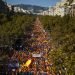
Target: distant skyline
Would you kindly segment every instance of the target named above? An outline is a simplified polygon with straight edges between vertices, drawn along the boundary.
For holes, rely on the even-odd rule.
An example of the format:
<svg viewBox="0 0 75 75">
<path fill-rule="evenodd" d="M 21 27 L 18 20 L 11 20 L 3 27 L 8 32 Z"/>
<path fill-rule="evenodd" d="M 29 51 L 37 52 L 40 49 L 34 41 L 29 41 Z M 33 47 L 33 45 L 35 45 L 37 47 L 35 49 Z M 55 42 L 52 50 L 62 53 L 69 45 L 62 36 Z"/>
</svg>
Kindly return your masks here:
<svg viewBox="0 0 75 75">
<path fill-rule="evenodd" d="M 61 0 L 7 0 L 5 1 L 9 4 L 26 4 L 35 5 L 47 7 L 52 6 L 54 6 L 56 3 L 57 2 Z"/>
</svg>

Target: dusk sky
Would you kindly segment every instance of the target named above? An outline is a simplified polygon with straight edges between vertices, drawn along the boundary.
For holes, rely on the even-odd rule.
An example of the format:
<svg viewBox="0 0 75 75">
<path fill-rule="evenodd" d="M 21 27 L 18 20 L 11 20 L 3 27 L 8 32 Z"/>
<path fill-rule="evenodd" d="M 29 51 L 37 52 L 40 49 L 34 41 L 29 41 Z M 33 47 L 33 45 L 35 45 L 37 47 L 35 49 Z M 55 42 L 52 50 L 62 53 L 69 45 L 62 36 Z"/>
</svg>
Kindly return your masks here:
<svg viewBox="0 0 75 75">
<path fill-rule="evenodd" d="M 6 3 L 13 4 L 29 4 L 34 5 L 43 6 L 47 7 L 52 6 L 56 4 L 56 2 L 61 1 L 59 0 L 5 0 L 8 2 Z"/>
</svg>

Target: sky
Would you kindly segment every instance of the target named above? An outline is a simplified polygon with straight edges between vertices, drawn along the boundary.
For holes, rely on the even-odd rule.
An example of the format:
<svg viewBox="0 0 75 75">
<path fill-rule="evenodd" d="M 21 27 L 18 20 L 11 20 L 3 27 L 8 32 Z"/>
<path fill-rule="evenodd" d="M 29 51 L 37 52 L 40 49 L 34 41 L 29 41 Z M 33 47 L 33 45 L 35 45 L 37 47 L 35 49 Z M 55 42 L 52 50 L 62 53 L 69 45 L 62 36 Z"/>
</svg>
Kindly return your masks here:
<svg viewBox="0 0 75 75">
<path fill-rule="evenodd" d="M 7 3 L 12 4 L 28 4 L 41 6 L 47 7 L 52 6 L 56 4 L 56 2 L 61 1 L 59 0 L 6 0 Z"/>
</svg>

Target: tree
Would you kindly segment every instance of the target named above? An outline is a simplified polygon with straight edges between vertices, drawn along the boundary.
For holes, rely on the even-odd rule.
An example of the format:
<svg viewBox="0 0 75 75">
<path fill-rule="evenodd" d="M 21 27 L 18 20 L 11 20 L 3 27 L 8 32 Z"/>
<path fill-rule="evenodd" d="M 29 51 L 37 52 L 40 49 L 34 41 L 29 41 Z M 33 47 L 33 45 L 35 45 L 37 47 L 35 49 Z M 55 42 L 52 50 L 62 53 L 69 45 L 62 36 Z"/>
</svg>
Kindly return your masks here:
<svg viewBox="0 0 75 75">
<path fill-rule="evenodd" d="M 74 0 L 67 0 L 69 2 L 69 6 Z"/>
</svg>

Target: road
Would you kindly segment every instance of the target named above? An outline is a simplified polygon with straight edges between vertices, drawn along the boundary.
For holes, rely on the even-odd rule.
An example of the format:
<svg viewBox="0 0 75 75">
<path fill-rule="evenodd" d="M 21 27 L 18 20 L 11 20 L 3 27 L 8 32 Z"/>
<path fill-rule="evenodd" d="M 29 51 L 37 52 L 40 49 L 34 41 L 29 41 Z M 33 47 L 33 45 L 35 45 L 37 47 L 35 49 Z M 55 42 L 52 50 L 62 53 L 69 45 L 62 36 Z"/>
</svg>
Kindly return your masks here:
<svg viewBox="0 0 75 75">
<path fill-rule="evenodd" d="M 25 50 L 20 50 L 18 51 L 14 50 L 14 54 L 12 55 L 13 56 L 8 58 L 11 60 L 15 59 L 18 60 L 19 64 L 19 68 L 16 69 L 18 73 L 19 72 L 25 73 L 28 72 L 33 72 L 33 75 L 56 75 L 54 73 L 50 74 L 52 71 L 50 71 L 52 66 L 49 65 L 53 63 L 51 62 L 49 62 L 48 59 L 48 53 L 51 47 L 50 46 L 48 33 L 45 31 L 43 26 L 40 21 L 38 17 L 37 16 L 35 23 L 34 21 L 34 25 L 33 30 L 28 32 L 25 36 L 29 36 L 24 39 L 27 39 L 23 41 L 25 41 Z M 31 74 L 26 74 L 29 75 Z M 30 39 L 29 37 L 30 35 Z"/>
</svg>

